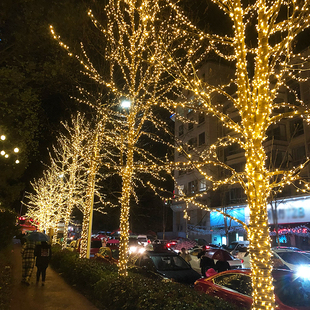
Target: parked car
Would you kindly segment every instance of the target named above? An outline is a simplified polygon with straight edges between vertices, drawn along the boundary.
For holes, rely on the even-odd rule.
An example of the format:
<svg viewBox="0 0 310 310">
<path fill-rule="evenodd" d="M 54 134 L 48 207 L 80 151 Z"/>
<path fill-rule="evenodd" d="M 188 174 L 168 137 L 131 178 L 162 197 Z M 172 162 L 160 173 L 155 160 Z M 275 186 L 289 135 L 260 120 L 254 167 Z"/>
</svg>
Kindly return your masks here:
<svg viewBox="0 0 310 310">
<path fill-rule="evenodd" d="M 146 249 L 139 241 L 137 238 L 133 237 L 129 237 L 128 245 L 129 247 L 129 254 L 136 253 L 143 253 Z"/>
<path fill-rule="evenodd" d="M 240 259 L 236 259 L 227 251 L 223 249 L 213 248 L 208 248 L 207 246 L 206 250 L 206 254 L 205 255 L 213 259 L 215 264 L 216 264 L 217 261 L 226 261 L 228 262 L 231 269 L 235 269 L 242 268 L 242 262 Z M 202 248 L 195 248 L 191 250 L 190 249 L 189 254 L 190 254 L 192 259 L 190 263 L 193 269 L 200 272 L 200 258 L 198 258 L 200 252 L 201 254 Z"/>
<path fill-rule="evenodd" d="M 94 257 L 96 253 L 98 253 L 100 248 L 102 247 L 102 243 L 101 239 L 96 238 L 92 238 L 91 240 L 90 257 L 91 258 L 93 258 Z M 69 248 L 71 251 L 75 251 L 80 252 L 80 245 L 81 239 L 77 239 L 79 240 L 73 240 L 70 244 Z"/>
<path fill-rule="evenodd" d="M 134 271 L 139 271 L 144 274 L 147 272 L 148 274 L 153 273 L 160 275 L 163 280 L 169 279 L 173 281 L 182 283 L 187 284 L 194 284 L 195 281 L 201 277 L 199 273 L 192 269 L 191 267 L 184 259 L 174 252 L 169 250 L 163 250 L 161 251 L 146 251 L 142 254 L 138 254 L 130 255 L 129 260 L 130 265 L 135 267 Z"/>
<path fill-rule="evenodd" d="M 138 242 L 144 246 L 146 246 L 151 243 L 149 239 L 148 240 L 147 235 L 138 235 L 137 238 Z"/>
<path fill-rule="evenodd" d="M 242 308 L 251 309 L 252 301 L 251 270 L 229 270 L 214 275 L 208 278 L 202 278 L 196 281 L 194 286 L 195 290 L 207 293 L 208 294 L 229 301 Z M 272 274 L 274 279 L 275 295 L 277 307 L 278 310 L 310 310 L 310 280 L 298 277 L 294 272 L 286 270 L 273 270 Z"/>
<path fill-rule="evenodd" d="M 249 241 L 234 241 L 230 243 L 228 247 L 226 247 L 226 250 L 230 252 L 233 256 L 237 258 L 242 259 L 246 252 L 249 245 Z"/>
<path fill-rule="evenodd" d="M 271 258 L 273 262 L 274 267 L 288 269 L 298 271 L 301 267 L 305 267 L 310 268 L 310 258 L 307 254 L 306 252 L 293 250 L 289 248 L 277 247 L 271 249 L 272 253 L 272 257 Z"/>
<path fill-rule="evenodd" d="M 250 261 L 250 255 L 249 251 L 247 251 L 241 260 L 242 264 L 242 268 L 251 268 Z"/>
</svg>

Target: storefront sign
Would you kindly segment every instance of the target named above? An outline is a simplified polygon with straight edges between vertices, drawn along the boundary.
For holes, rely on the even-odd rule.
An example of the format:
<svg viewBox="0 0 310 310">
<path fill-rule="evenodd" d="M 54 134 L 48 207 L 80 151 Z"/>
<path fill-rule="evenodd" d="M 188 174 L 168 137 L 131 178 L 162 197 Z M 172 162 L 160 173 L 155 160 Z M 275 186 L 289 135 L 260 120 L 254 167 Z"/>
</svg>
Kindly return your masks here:
<svg viewBox="0 0 310 310">
<path fill-rule="evenodd" d="M 273 217 L 273 213 L 277 215 L 278 220 L 278 224 L 288 224 L 310 222 L 310 196 L 305 198 L 293 199 L 279 200 L 275 202 L 268 206 L 268 213 L 269 225 L 274 223 Z M 276 212 L 272 212 L 272 207 Z"/>
</svg>

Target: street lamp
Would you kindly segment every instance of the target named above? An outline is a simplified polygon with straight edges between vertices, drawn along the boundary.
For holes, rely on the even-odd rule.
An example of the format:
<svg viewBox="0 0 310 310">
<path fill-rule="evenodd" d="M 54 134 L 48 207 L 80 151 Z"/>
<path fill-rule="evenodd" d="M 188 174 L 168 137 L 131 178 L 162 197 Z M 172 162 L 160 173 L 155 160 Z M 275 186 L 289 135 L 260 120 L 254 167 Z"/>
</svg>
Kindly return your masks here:
<svg viewBox="0 0 310 310">
<path fill-rule="evenodd" d="M 131 101 L 127 99 L 125 99 L 121 101 L 121 107 L 125 109 L 126 109 L 130 108 L 131 104 Z"/>
</svg>

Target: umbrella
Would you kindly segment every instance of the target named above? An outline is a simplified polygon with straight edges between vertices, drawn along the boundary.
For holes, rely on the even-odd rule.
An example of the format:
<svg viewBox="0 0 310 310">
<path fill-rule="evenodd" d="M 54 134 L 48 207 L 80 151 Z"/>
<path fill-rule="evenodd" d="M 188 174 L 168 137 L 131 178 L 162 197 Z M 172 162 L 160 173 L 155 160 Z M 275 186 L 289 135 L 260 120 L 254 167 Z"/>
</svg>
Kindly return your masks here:
<svg viewBox="0 0 310 310">
<path fill-rule="evenodd" d="M 179 251 L 183 248 L 185 248 L 187 250 L 191 248 L 192 248 L 197 245 L 197 242 L 194 241 L 189 239 L 184 239 L 180 241 L 176 244 L 175 249 L 175 250 L 179 250 Z"/>
<path fill-rule="evenodd" d="M 215 259 L 221 261 L 227 261 L 232 260 L 230 253 L 225 250 L 221 249 L 215 249 L 217 250 L 212 249 L 214 250 L 207 251 L 205 255 L 210 258 Z"/>
<path fill-rule="evenodd" d="M 41 232 L 34 232 L 30 233 L 30 234 L 26 236 L 27 240 L 32 241 L 49 241 L 50 239 L 51 238 L 47 235 Z"/>
</svg>

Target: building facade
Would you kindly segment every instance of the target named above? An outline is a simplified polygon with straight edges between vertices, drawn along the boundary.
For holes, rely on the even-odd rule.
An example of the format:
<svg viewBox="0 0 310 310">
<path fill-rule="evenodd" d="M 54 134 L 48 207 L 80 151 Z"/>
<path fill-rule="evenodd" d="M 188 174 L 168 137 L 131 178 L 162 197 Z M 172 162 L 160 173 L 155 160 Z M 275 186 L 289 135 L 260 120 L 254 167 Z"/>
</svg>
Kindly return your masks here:
<svg viewBox="0 0 310 310">
<path fill-rule="evenodd" d="M 176 236 L 187 237 L 194 239 L 203 239 L 210 243 L 219 244 L 228 244 L 234 240 L 247 240 L 246 232 L 241 225 L 217 212 L 206 211 L 191 204 L 187 204 L 176 199 L 171 206 L 173 213 L 173 231 Z M 282 169 L 290 169 L 297 166 L 310 157 L 310 126 L 300 118 L 284 120 L 268 129 L 264 146 L 268 158 L 266 164 L 269 170 Z M 175 134 L 177 146 L 174 157 L 175 162 L 182 162 L 186 160 L 189 153 L 192 159 L 199 158 L 200 154 L 221 137 L 235 134 L 228 129 L 223 127 L 220 120 L 191 109 L 179 107 L 176 114 L 175 123 Z M 301 192 L 294 186 L 276 189 L 271 198 L 268 212 L 271 232 L 280 229 L 278 233 L 285 232 L 286 238 L 281 236 L 282 244 L 295 245 L 300 242 L 288 236 L 287 229 L 291 229 L 291 235 L 300 228 L 303 232 L 295 235 L 305 239 L 303 243 L 304 248 L 310 247 L 310 243 L 308 244 L 310 216 L 310 195 L 305 192 Z M 202 193 L 200 200 L 201 204 L 220 210 L 237 218 L 247 224 L 249 220 L 249 214 L 243 189 L 237 184 L 220 188 L 214 192 L 206 193 L 208 182 L 204 176 L 193 167 L 189 169 L 176 169 L 174 175 L 175 181 L 175 196 L 190 195 Z M 278 99 L 297 104 L 300 98 L 305 104 L 310 105 L 310 83 L 306 81 L 301 82 L 292 79 L 289 83 L 289 89 L 284 87 L 278 95 Z M 210 61 L 203 66 L 199 71 L 200 78 L 212 85 L 222 84 L 229 80 L 232 72 L 229 67 Z M 220 148 L 217 154 L 218 158 L 238 172 L 244 171 L 245 159 L 244 153 L 236 144 Z M 223 96 L 213 97 L 223 108 L 223 112 L 236 122 L 240 121 L 239 113 Z M 213 166 L 204 172 L 216 178 L 223 177 L 223 171 Z M 306 181 L 310 180 L 309 164 L 304 169 L 301 175 Z M 304 72 L 302 77 L 307 77 L 308 72 Z"/>
</svg>

